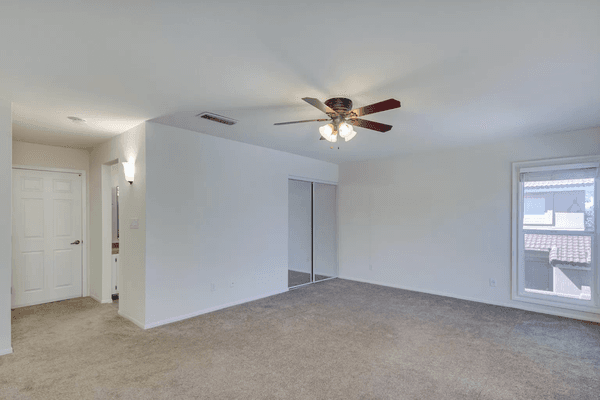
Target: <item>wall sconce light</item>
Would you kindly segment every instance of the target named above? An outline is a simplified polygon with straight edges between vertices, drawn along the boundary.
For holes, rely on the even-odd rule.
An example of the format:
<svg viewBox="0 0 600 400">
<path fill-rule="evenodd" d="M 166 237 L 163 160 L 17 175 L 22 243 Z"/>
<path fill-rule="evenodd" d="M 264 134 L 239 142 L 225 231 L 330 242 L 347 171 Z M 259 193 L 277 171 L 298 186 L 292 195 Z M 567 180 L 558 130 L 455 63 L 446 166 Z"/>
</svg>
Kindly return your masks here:
<svg viewBox="0 0 600 400">
<path fill-rule="evenodd" d="M 131 184 L 132 184 L 134 180 L 135 170 L 135 166 L 134 162 L 123 162 L 124 171 L 125 179 Z"/>
</svg>

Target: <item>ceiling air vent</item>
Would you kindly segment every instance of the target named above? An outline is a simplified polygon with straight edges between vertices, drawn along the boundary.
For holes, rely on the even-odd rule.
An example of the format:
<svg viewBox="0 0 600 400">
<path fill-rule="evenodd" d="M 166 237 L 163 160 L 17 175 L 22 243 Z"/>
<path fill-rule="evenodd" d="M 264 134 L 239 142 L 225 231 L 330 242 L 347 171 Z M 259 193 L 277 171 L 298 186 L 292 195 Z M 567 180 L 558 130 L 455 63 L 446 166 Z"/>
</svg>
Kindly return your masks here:
<svg viewBox="0 0 600 400">
<path fill-rule="evenodd" d="M 207 112 L 202 112 L 204 113 L 197 114 L 196 117 L 198 117 L 206 119 L 211 121 L 220 123 L 228 125 L 233 125 L 238 122 L 238 121 L 225 117 L 215 114 Z"/>
</svg>

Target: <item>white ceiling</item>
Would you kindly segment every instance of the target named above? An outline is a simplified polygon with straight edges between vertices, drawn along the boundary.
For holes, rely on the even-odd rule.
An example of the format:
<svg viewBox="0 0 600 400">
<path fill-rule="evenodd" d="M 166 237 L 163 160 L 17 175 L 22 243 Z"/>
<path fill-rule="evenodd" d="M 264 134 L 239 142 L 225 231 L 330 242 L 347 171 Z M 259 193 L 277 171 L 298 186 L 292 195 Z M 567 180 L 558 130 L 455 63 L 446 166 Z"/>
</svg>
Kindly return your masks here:
<svg viewBox="0 0 600 400">
<path fill-rule="evenodd" d="M 444 146 L 463 145 L 521 135 L 541 134 L 600 126 L 600 1 L 384 1 L 147 1 L 26 1 L 1 2 L 0 11 L 0 96 L 13 101 L 14 139 L 48 144 L 89 147 L 148 119 L 179 127 L 330 161 L 360 160 Z M 338 96 L 350 97 L 357 107 L 394 97 L 401 101 L 403 107 L 365 118 L 395 126 L 387 135 L 359 128 L 355 139 L 331 151 L 329 142 L 318 140 L 318 122 L 275 127 L 272 123 L 324 117 L 321 112 L 300 100 L 304 97 L 328 98 Z M 232 127 L 197 119 L 193 116 L 205 110 L 240 120 Z M 81 126 L 65 118 L 71 114 L 89 121 Z"/>
</svg>

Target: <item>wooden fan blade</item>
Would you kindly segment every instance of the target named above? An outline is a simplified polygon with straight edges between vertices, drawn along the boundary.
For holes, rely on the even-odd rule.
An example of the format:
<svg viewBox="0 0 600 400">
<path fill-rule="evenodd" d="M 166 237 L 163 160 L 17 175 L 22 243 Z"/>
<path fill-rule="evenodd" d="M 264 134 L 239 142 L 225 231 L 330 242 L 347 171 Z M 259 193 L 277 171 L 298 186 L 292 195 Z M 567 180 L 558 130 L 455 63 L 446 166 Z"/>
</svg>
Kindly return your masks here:
<svg viewBox="0 0 600 400">
<path fill-rule="evenodd" d="M 316 119 L 312 120 L 309 120 L 295 121 L 279 123 L 275 123 L 274 125 L 283 125 L 301 123 L 307 122 L 322 121 L 330 121 L 330 119 Z"/>
<path fill-rule="evenodd" d="M 384 101 L 376 103 L 349 111 L 348 116 L 349 118 L 353 118 L 385 111 L 392 109 L 399 108 L 401 105 L 400 101 L 393 99 L 389 99 Z"/>
<path fill-rule="evenodd" d="M 353 119 L 347 119 L 346 122 L 350 124 L 355 126 L 373 130 L 381 132 L 386 132 L 392 129 L 392 126 L 385 124 L 371 121 L 357 118 Z"/>
<path fill-rule="evenodd" d="M 316 108 L 317 108 L 331 117 L 339 116 L 338 115 L 338 113 L 334 110 L 323 103 L 319 100 L 315 98 L 311 98 L 307 97 L 302 99 Z"/>
</svg>

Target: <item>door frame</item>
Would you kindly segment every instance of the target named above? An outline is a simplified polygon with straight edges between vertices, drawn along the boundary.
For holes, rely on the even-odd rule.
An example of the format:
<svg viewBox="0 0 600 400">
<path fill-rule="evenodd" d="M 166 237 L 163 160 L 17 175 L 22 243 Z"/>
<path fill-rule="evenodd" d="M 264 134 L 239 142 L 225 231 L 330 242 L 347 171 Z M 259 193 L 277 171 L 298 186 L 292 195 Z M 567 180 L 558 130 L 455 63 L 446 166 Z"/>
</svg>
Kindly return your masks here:
<svg viewBox="0 0 600 400">
<path fill-rule="evenodd" d="M 82 248 L 82 297 L 86 297 L 89 296 L 88 258 L 88 240 L 87 221 L 88 217 L 87 210 L 87 175 L 85 170 L 81 170 L 61 168 L 41 167 L 37 166 L 17 165 L 12 165 L 12 170 L 18 169 L 21 170 L 29 170 L 45 172 L 53 172 L 79 174 L 82 180 L 82 203 L 82 241 L 84 245 Z M 12 186 L 14 177 L 11 177 L 11 188 Z M 11 270 L 11 288 L 12 286 L 12 268 Z M 13 222 L 11 216 L 11 227 Z M 12 206 L 11 208 L 11 215 L 12 213 Z"/>
</svg>

